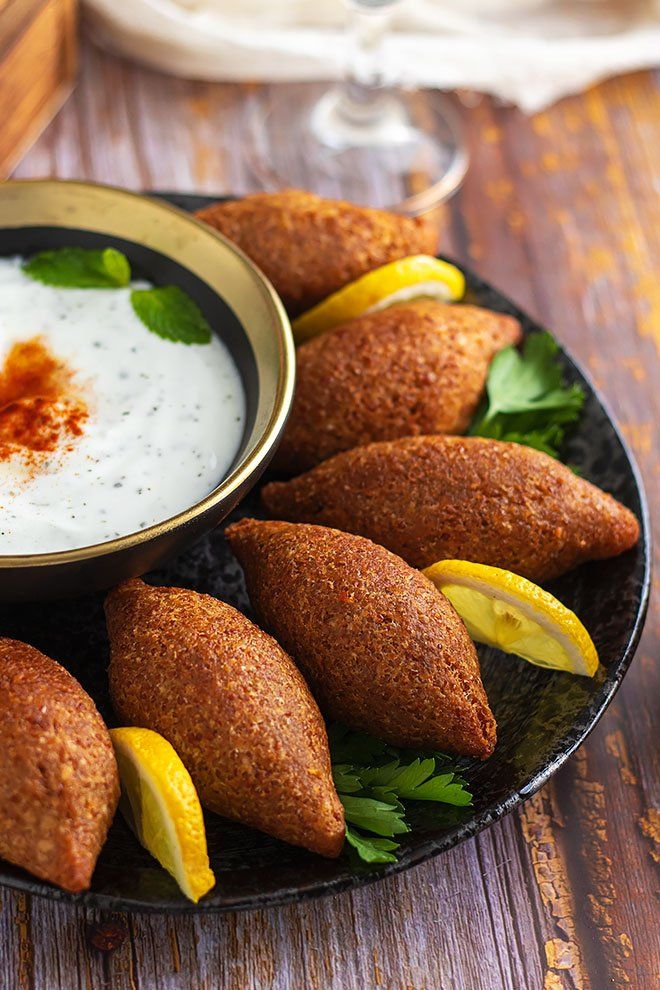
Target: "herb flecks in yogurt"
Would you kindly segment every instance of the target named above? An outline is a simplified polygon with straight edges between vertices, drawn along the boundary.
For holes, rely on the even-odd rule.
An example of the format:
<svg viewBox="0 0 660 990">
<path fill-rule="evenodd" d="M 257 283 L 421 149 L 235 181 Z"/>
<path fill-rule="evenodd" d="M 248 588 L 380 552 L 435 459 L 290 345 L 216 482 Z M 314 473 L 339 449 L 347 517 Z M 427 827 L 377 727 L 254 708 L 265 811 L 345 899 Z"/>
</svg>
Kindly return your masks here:
<svg viewBox="0 0 660 990">
<path fill-rule="evenodd" d="M 60 551 L 98 543 L 154 525 L 195 504 L 211 492 L 228 472 L 239 448 L 245 420 L 245 398 L 240 375 L 222 340 L 215 333 L 205 347 L 190 347 L 164 339 L 147 329 L 132 309 L 131 291 L 151 288 L 144 282 L 113 290 L 53 287 L 30 279 L 17 259 L 0 259 L 0 370 L 16 344 L 25 345 L 26 316 L 49 354 L 72 374 L 70 390 L 59 394 L 67 399 L 78 396 L 86 401 L 88 414 L 80 436 L 41 460 L 37 471 L 27 472 L 20 457 L 0 459 L 0 553 L 34 553 Z M 11 402 L 11 393 L 6 392 L 5 406 Z"/>
</svg>

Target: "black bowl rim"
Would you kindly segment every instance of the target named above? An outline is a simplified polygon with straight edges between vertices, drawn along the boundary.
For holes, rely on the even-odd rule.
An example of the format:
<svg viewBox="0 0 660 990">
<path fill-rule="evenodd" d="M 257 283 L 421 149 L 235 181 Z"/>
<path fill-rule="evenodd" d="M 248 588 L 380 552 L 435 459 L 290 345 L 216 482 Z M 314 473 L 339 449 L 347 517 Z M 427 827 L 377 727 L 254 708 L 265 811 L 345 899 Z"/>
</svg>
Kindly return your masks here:
<svg viewBox="0 0 660 990">
<path fill-rule="evenodd" d="M 485 808 L 469 820 L 456 826 L 437 839 L 428 839 L 404 851 L 397 863 L 387 864 L 376 871 L 286 888 L 276 894 L 252 895 L 224 902 L 155 904 L 135 899 L 90 891 L 80 894 L 71 894 L 25 874 L 3 881 L 1 885 L 39 896 L 84 907 L 134 913 L 179 915 L 210 914 L 261 909 L 309 900 L 368 885 L 404 872 L 429 860 L 479 833 L 502 818 L 539 790 L 580 746 L 595 727 L 611 702 L 631 664 L 642 633 L 648 607 L 651 582 L 651 540 L 648 502 L 638 465 L 610 410 L 609 405 L 582 366 L 560 345 L 560 352 L 589 386 L 597 402 L 604 411 L 627 460 L 640 504 L 640 543 L 644 565 L 642 583 L 633 626 L 627 646 L 616 664 L 609 669 L 598 693 L 562 739 L 558 742 L 543 768 L 523 786 Z M 501 292 L 461 263 L 445 258 L 460 267 L 469 281 L 492 293 L 506 304 L 506 311 L 535 325 L 539 324 Z M 172 194 L 172 199 L 185 200 L 184 194 Z"/>
</svg>

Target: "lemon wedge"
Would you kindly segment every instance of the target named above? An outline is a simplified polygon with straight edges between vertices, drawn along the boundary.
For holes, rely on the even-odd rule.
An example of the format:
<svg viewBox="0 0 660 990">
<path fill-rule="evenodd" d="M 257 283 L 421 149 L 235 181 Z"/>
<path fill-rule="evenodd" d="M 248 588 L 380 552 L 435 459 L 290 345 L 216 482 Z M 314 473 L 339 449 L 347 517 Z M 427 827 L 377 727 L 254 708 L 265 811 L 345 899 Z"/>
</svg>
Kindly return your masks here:
<svg viewBox="0 0 660 990">
<path fill-rule="evenodd" d="M 455 266 L 431 256 L 417 255 L 392 262 L 371 271 L 345 286 L 294 320 L 292 324 L 295 342 L 299 344 L 327 330 L 365 314 L 378 311 L 399 302 L 406 302 L 419 297 L 433 298 L 445 302 L 461 300 L 465 291 L 465 279 L 463 273 Z"/>
<path fill-rule="evenodd" d="M 598 655 L 590 636 L 576 615 L 553 596 L 527 579 L 506 570 L 462 560 L 443 560 L 422 571 L 450 601 L 464 622 L 472 639 L 522 658 L 536 665 L 584 676 L 593 676 L 598 668 Z"/>
<path fill-rule="evenodd" d="M 156 732 L 145 728 L 127 727 L 110 730 L 117 760 L 121 784 L 120 809 L 141 843 L 175 879 L 184 894 L 195 903 L 215 885 L 215 877 L 209 866 L 204 821 L 198 797 L 190 775 L 171 744 Z"/>
</svg>

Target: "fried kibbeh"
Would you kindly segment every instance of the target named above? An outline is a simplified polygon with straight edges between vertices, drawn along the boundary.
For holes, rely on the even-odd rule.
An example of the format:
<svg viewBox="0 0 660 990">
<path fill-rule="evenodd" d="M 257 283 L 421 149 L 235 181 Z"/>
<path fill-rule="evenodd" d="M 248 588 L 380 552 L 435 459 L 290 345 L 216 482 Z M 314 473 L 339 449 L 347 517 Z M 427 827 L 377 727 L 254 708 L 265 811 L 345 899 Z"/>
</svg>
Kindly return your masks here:
<svg viewBox="0 0 660 990">
<path fill-rule="evenodd" d="M 489 364 L 499 350 L 520 340 L 521 328 L 515 318 L 470 305 L 449 305 L 431 300 L 420 300 L 369 314 L 326 332 L 297 349 L 296 387 L 291 416 L 273 462 L 274 469 L 286 475 L 297 474 L 342 451 L 367 443 L 414 435 L 463 433 L 469 427 L 484 390 Z"/>
<path fill-rule="evenodd" d="M 226 536 L 243 569 L 250 598 L 257 613 L 298 664 L 325 714 L 353 728 L 366 731 L 394 745 L 446 750 L 483 759 L 490 755 L 495 745 L 496 727 L 481 681 L 477 655 L 467 630 L 447 599 L 423 575 L 390 552 L 366 539 L 324 527 L 244 519 L 226 528 Z"/>
<path fill-rule="evenodd" d="M 171 743 L 189 772 L 202 804 L 214 812 L 247 824 L 287 842 L 333 858 L 340 854 L 345 834 L 343 809 L 333 785 L 325 724 L 303 678 L 282 647 L 234 608 L 212 597 L 179 588 L 152 587 L 135 578 L 119 586 L 107 596 L 105 609 L 111 648 L 109 675 L 112 702 L 120 718 L 128 724 L 155 730 Z"/>
<path fill-rule="evenodd" d="M 348 202 L 326 199 L 304 191 L 292 189 L 273 193 L 255 193 L 236 200 L 213 204 L 198 211 L 197 217 L 216 229 L 240 247 L 272 282 L 290 314 L 297 315 L 362 275 L 386 263 L 415 254 L 436 254 L 438 238 L 436 227 L 428 217 L 407 218 L 390 212 L 356 206 Z"/>
<path fill-rule="evenodd" d="M 119 797 L 118 772 L 109 733 L 93 702 L 73 676 L 58 663 L 24 642 L 4 638 L 0 640 L 0 857 L 72 893 L 88 890 L 95 865 L 114 815 Z"/>
<path fill-rule="evenodd" d="M 341 453 L 289 482 L 274 482 L 264 487 L 261 498 L 272 518 L 331 526 L 365 536 L 398 554 L 414 567 L 424 568 L 442 559 L 462 559 L 506 569 L 536 582 L 553 579 L 586 561 L 613 557 L 634 546 L 639 536 L 639 525 L 633 513 L 607 494 L 543 452 L 522 445 L 476 437 L 425 436 L 371 444 Z"/>
</svg>

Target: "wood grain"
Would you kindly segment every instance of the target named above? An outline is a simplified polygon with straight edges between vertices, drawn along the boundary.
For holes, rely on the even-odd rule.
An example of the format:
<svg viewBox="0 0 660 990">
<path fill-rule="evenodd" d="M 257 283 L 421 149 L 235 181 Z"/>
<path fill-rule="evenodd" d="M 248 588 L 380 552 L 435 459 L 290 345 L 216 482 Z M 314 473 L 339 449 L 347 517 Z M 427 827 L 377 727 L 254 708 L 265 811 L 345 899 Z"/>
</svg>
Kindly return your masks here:
<svg viewBox="0 0 660 990">
<path fill-rule="evenodd" d="M 60 108 L 72 88 L 76 63 L 76 20 L 77 0 L 13 0 L 0 16 L 0 171 L 0 177 L 4 177 Z"/>
<path fill-rule="evenodd" d="M 474 840 L 402 876 L 334 898 L 269 911 L 201 918 L 128 917 L 126 941 L 111 954 L 89 948 L 88 927 L 103 920 L 98 914 L 8 892 L 0 893 L 0 987 L 17 988 L 202 988 L 358 990 L 380 987 L 395 990 L 602 990 L 605 986 L 647 990 L 658 985 L 660 954 L 655 897 L 659 851 L 657 712 L 660 623 L 652 608 L 638 656 L 612 707 L 577 755 L 525 806 Z M 461 110 L 472 152 L 472 166 L 462 191 L 437 214 L 445 250 L 468 263 L 547 324 L 587 367 L 608 399 L 640 461 L 652 506 L 660 504 L 658 442 L 660 355 L 658 136 L 660 79 L 649 72 L 613 80 L 530 119 L 485 99 Z M 131 187 L 219 193 L 245 191 L 253 186 L 242 143 L 247 88 L 171 80 L 86 49 L 81 82 L 71 100 L 15 172 L 17 176 L 88 177 Z"/>
</svg>

